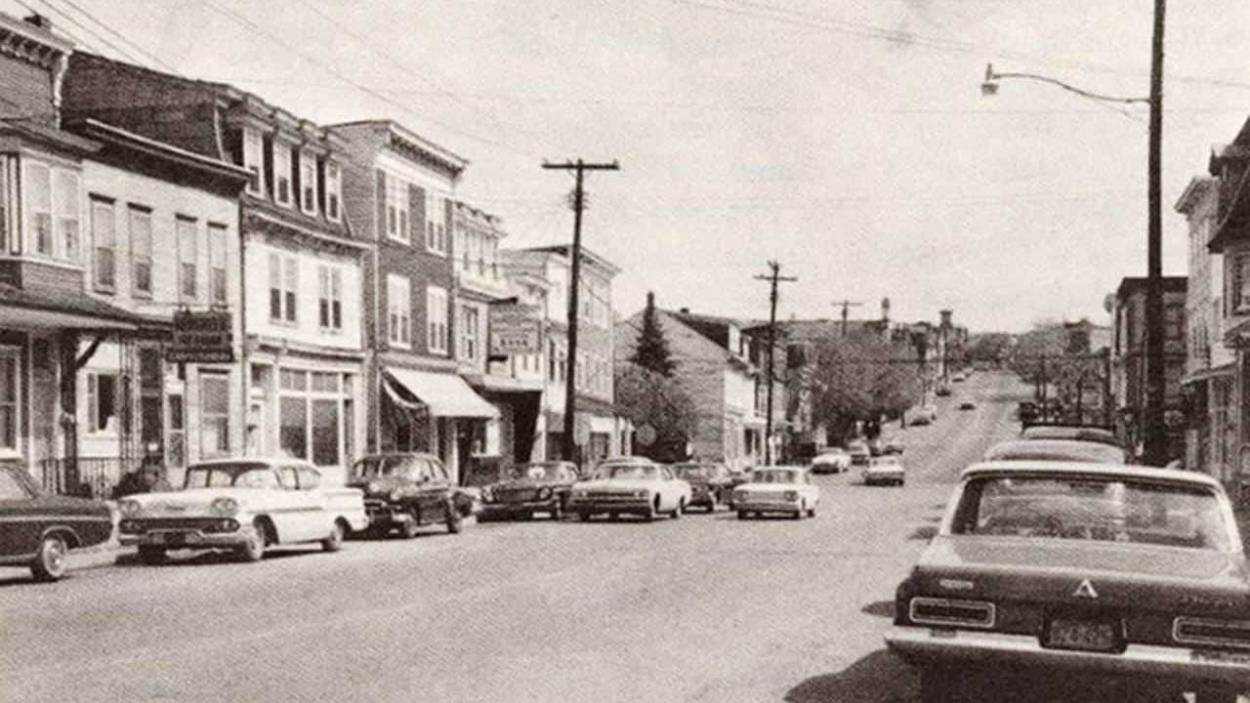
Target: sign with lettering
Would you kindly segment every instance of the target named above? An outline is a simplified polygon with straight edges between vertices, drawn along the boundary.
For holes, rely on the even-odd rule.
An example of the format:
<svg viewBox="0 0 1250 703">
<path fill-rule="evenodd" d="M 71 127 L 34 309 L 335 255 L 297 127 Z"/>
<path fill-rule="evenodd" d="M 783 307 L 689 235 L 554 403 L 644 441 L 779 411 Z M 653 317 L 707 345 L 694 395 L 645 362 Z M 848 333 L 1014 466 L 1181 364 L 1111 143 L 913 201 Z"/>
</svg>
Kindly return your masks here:
<svg viewBox="0 0 1250 703">
<path fill-rule="evenodd" d="M 517 354 L 537 353 L 541 351 L 541 310 L 537 307 L 511 303 L 491 306 L 489 312 L 490 338 L 490 356 L 505 356 Z"/>
<path fill-rule="evenodd" d="M 215 310 L 204 312 L 194 312 L 187 310 L 181 310 L 174 313 L 172 343 L 166 350 L 166 361 L 181 363 L 232 363 L 234 359 L 233 349 L 232 318 L 230 311 Z"/>
</svg>

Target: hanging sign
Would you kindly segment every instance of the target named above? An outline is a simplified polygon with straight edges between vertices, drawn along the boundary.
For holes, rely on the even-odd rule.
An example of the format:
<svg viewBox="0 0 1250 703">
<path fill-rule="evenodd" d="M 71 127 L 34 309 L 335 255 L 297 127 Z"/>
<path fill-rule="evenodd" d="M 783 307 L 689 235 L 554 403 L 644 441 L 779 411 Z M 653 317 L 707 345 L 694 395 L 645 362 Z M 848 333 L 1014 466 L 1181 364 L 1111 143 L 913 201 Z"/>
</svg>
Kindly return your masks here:
<svg viewBox="0 0 1250 703">
<path fill-rule="evenodd" d="M 217 310 L 194 312 L 187 310 L 174 312 L 172 342 L 166 350 L 166 361 L 181 363 L 230 363 L 234 362 L 232 323 L 232 317 L 229 311 Z"/>
<path fill-rule="evenodd" d="M 490 307 L 488 316 L 490 329 L 489 335 L 491 356 L 506 356 L 517 354 L 537 353 L 541 351 L 541 313 L 537 307 L 512 303 L 494 305 Z"/>
</svg>

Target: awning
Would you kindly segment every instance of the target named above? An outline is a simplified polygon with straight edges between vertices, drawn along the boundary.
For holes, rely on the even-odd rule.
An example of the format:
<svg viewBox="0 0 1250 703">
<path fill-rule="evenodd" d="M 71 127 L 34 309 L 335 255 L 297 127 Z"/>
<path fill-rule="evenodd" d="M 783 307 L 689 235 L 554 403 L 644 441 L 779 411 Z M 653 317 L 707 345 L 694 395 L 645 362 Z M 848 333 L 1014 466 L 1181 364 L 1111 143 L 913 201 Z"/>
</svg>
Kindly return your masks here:
<svg viewBox="0 0 1250 703">
<path fill-rule="evenodd" d="M 742 417 L 742 424 L 745 428 L 762 430 L 766 428 L 766 421 L 763 417 L 753 416 Z"/>
<path fill-rule="evenodd" d="M 387 368 L 386 372 L 389 377 L 428 408 L 430 415 L 440 417 L 492 418 L 498 417 L 498 410 L 474 392 L 459 375 L 427 372 L 400 368 Z"/>
<path fill-rule="evenodd" d="M 52 328 L 96 330 L 136 330 L 143 326 L 160 325 L 168 326 L 169 322 L 156 320 L 123 309 L 89 296 L 79 291 L 48 288 L 19 288 L 7 285 L 0 285 L 0 328 L 21 329 L 48 329 Z"/>
<path fill-rule="evenodd" d="M 1223 365 L 1215 367 L 1198 370 L 1182 378 L 1181 385 L 1187 385 L 1206 381 L 1219 376 L 1232 376 L 1235 370 L 1235 362 L 1230 362 Z"/>
</svg>

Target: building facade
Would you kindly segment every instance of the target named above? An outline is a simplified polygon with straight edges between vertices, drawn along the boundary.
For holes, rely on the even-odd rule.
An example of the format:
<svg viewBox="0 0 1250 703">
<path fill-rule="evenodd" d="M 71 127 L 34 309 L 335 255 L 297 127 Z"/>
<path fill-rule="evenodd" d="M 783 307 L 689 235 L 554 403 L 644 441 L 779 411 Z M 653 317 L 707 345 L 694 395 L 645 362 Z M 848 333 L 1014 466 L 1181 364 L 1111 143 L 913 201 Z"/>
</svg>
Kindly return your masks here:
<svg viewBox="0 0 1250 703">
<path fill-rule="evenodd" d="M 1140 454 L 1144 440 L 1144 414 L 1146 391 L 1145 314 L 1146 278 L 1128 277 L 1123 279 L 1115 295 L 1112 314 L 1114 329 L 1111 357 L 1111 394 L 1115 402 L 1117 430 L 1123 440 Z M 1184 403 L 1181 391 L 1181 381 L 1185 373 L 1186 357 L 1186 277 L 1163 277 L 1165 392 L 1165 430 L 1169 437 L 1169 457 L 1178 458 L 1184 455 Z"/>
<path fill-rule="evenodd" d="M 365 411 L 357 391 L 364 383 L 364 333 L 361 316 L 363 269 L 372 245 L 354 236 L 344 213 L 342 167 L 345 160 L 345 142 L 335 134 L 229 85 L 190 80 L 93 55 L 74 53 L 63 88 L 66 114 L 76 119 L 96 119 L 155 141 L 163 141 L 183 151 L 240 166 L 249 176 L 237 210 L 241 311 L 239 372 L 246 381 L 246 409 L 229 415 L 243 424 L 241 446 L 230 446 L 229 453 L 302 457 L 321 467 L 330 481 L 341 480 L 343 471 L 363 449 Z M 179 249 L 179 271 L 188 271 L 190 250 Z"/>
</svg>

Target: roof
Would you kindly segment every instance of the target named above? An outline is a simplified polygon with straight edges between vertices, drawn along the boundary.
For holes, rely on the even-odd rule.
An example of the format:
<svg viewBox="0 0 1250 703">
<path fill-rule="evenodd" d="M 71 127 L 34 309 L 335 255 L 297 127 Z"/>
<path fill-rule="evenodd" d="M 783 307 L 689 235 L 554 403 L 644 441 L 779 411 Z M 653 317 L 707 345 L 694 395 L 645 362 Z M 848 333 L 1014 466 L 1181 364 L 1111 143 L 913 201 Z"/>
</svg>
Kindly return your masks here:
<svg viewBox="0 0 1250 703">
<path fill-rule="evenodd" d="M 249 169 L 229 162 L 177 147 L 92 118 L 86 118 L 75 125 L 94 139 L 115 144 L 161 158 L 187 168 L 198 170 L 215 176 L 231 178 L 237 181 L 241 187 L 250 177 Z"/>
<path fill-rule="evenodd" d="M 676 343 L 689 343 L 689 349 L 697 358 L 710 359 L 747 365 L 747 362 L 694 328 L 676 314 L 657 308 L 658 318 L 670 349 L 675 350 Z M 642 316 L 646 313 L 643 309 L 615 326 L 619 349 L 636 348 L 636 341 L 641 332 Z M 626 344 L 619 344 L 621 330 L 627 330 L 633 334 L 633 340 Z"/>
<path fill-rule="evenodd" d="M 90 318 L 139 326 L 172 324 L 169 319 L 161 319 L 138 314 L 92 297 L 78 290 L 47 287 L 31 288 L 20 288 L 0 283 L 0 308 L 35 310 Z"/>
<path fill-rule="evenodd" d="M 1147 277 L 1123 277 L 1116 292 L 1116 298 L 1122 299 L 1138 291 L 1145 291 L 1147 283 Z M 1162 279 L 1164 292 L 1185 292 L 1187 288 L 1187 276 L 1164 276 Z"/>
<path fill-rule="evenodd" d="M 604 258 L 583 246 L 581 250 L 581 256 L 584 262 L 592 263 L 609 272 L 610 275 L 614 276 L 620 273 L 621 269 Z M 516 251 L 542 252 L 561 255 L 568 258 L 571 245 L 560 244 L 547 246 L 529 247 Z"/>
<path fill-rule="evenodd" d="M 1218 180 L 1208 176 L 1196 176 L 1191 179 L 1173 207 L 1176 211 L 1183 214 L 1189 214 L 1205 195 L 1218 192 Z"/>
<path fill-rule="evenodd" d="M 390 137 L 390 146 L 403 151 L 408 151 L 434 162 L 458 176 L 469 164 L 468 159 L 419 135 L 403 125 L 391 119 L 366 119 L 326 125 L 327 129 L 332 130 L 338 127 L 368 127 L 385 131 Z"/>
<path fill-rule="evenodd" d="M 1221 485 L 1212 477 L 1201 473 L 1144 466 L 1075 462 L 1035 461 L 1028 462 L 993 461 L 973 464 L 960 473 L 963 480 L 982 475 L 1021 475 L 1052 474 L 1068 476 L 1094 476 L 1124 479 L 1181 483 L 1217 488 Z"/>
</svg>

